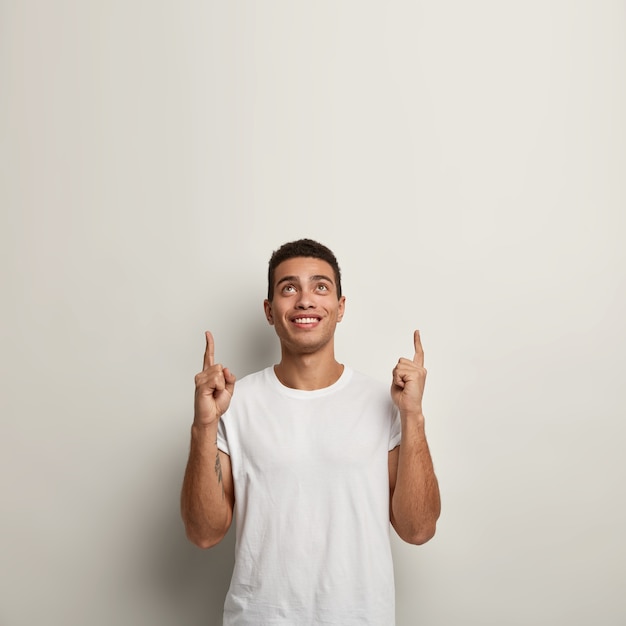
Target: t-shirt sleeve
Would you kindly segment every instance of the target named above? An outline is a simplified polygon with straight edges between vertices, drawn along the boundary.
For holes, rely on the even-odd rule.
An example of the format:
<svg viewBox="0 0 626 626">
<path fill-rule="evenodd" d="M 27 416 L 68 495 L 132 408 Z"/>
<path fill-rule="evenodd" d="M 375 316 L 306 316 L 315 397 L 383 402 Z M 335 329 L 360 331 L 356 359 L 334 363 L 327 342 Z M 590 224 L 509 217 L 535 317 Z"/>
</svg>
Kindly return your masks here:
<svg viewBox="0 0 626 626">
<path fill-rule="evenodd" d="M 401 438 L 401 423 L 399 409 L 394 405 L 392 409 L 391 416 L 390 436 L 388 450 L 391 451 L 400 444 Z"/>
<path fill-rule="evenodd" d="M 224 421 L 221 417 L 218 424 L 217 441 L 217 445 L 218 449 L 224 452 L 230 456 L 230 452 Z"/>
</svg>

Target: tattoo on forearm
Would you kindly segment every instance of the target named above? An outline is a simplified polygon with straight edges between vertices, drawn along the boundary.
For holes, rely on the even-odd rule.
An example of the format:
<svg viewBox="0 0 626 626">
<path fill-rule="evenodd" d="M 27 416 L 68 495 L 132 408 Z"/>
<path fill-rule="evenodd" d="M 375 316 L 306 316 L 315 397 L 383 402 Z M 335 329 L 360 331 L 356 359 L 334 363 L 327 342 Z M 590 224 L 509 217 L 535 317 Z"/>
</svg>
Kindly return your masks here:
<svg viewBox="0 0 626 626">
<path fill-rule="evenodd" d="M 219 453 L 219 449 L 216 454 L 215 467 L 215 471 L 217 478 L 222 490 L 222 497 L 224 497 L 224 491 L 222 471 L 220 458 Z"/>
</svg>

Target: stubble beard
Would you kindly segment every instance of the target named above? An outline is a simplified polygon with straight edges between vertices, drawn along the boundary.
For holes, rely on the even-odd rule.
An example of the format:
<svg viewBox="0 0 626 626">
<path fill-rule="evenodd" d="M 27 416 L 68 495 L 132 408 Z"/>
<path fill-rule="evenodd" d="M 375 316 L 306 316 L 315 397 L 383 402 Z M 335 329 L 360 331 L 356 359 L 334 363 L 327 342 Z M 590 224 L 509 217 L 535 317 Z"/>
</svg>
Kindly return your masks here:
<svg viewBox="0 0 626 626">
<path fill-rule="evenodd" d="M 307 337 L 308 333 L 302 333 L 303 337 L 298 337 L 288 333 L 283 336 L 277 332 L 281 343 L 281 347 L 284 352 L 295 355 L 307 355 L 314 354 L 321 351 L 334 341 L 334 327 L 331 332 L 325 332 L 321 337 Z"/>
</svg>

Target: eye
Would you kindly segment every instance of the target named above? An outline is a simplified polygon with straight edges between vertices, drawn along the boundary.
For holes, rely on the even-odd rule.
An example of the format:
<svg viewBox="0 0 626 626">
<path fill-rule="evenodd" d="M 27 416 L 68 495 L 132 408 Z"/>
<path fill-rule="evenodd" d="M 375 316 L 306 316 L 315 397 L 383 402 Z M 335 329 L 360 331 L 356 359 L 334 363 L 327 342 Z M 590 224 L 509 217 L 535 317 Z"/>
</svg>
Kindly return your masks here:
<svg viewBox="0 0 626 626">
<path fill-rule="evenodd" d="M 320 291 L 329 291 L 329 286 L 323 283 L 319 283 L 321 284 L 318 284 L 317 289 Z"/>
<path fill-rule="evenodd" d="M 292 284 L 288 284 L 284 286 L 282 290 L 283 293 L 294 293 L 296 290 L 295 286 Z"/>
</svg>

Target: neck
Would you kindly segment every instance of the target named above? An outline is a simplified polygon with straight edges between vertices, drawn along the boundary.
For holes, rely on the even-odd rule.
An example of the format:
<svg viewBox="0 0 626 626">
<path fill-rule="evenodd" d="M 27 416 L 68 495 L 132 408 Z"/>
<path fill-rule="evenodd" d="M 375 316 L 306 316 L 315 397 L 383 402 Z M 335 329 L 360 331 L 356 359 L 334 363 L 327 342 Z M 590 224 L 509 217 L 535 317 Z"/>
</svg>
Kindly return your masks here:
<svg viewBox="0 0 626 626">
<path fill-rule="evenodd" d="M 308 355 L 294 355 L 283 352 L 281 362 L 274 366 L 274 372 L 281 383 L 287 387 L 307 391 L 320 389 L 331 386 L 340 378 L 345 367 L 337 362 L 333 354 L 325 355 L 316 353 Z"/>
</svg>

